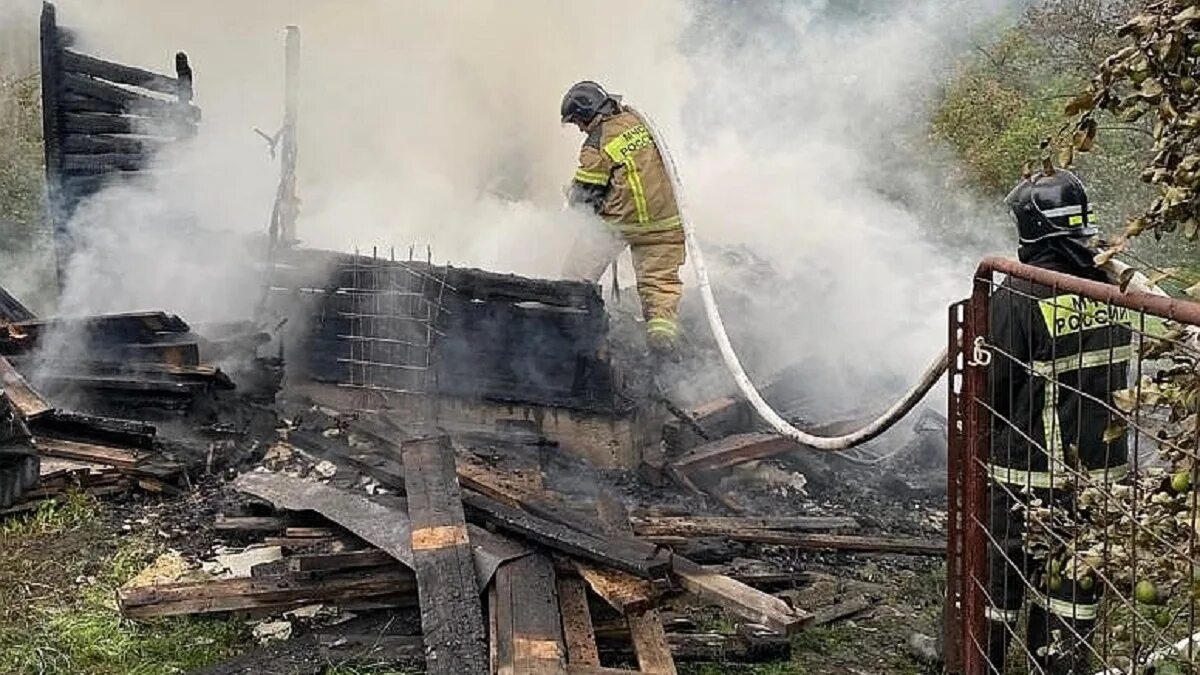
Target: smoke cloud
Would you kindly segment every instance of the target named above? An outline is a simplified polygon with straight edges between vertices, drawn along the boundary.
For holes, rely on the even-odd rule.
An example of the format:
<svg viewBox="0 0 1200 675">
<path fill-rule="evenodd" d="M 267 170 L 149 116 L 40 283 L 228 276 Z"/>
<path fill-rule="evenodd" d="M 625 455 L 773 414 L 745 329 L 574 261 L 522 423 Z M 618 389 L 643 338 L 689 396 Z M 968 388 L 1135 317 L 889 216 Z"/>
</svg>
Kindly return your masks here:
<svg viewBox="0 0 1200 675">
<path fill-rule="evenodd" d="M 254 126 L 272 133 L 282 116 L 283 26 L 296 23 L 302 32 L 299 192 L 303 202 L 298 234 L 307 246 L 344 249 L 429 244 L 437 260 L 533 275 L 556 276 L 571 242 L 588 224 L 562 208 L 562 188 L 569 179 L 581 136 L 558 123 L 558 101 L 570 82 L 596 78 L 654 117 L 679 165 L 689 212 L 703 241 L 714 245 L 710 264 L 735 340 L 759 375 L 805 358 L 824 365 L 833 392 L 862 395 L 855 383 L 866 377 L 902 382 L 921 370 L 943 343 L 946 303 L 966 294 L 973 257 L 1008 240 L 1001 209 L 946 190 L 949 165 L 924 135 L 927 105 L 953 60 L 979 35 L 1011 18 L 1015 3 L 981 0 L 846 2 L 815 0 L 565 3 L 546 0 L 403 3 L 386 0 L 211 0 L 201 5 L 174 0 L 59 0 L 60 22 L 79 30 L 81 49 L 115 60 L 166 71 L 175 49 L 189 52 L 196 74 L 196 102 L 205 110 L 200 138 L 163 162 L 161 175 L 189 177 L 105 193 L 80 213 L 79 224 L 87 245 L 63 297 L 65 313 L 165 307 L 195 321 L 243 317 L 252 305 L 245 286 L 254 250 L 180 232 L 265 232 L 278 172 Z M 697 381 L 697 395 L 729 386 L 721 377 Z M 965 244 L 942 246 L 934 236 Z M 719 254 L 742 246 L 744 256 Z"/>
</svg>

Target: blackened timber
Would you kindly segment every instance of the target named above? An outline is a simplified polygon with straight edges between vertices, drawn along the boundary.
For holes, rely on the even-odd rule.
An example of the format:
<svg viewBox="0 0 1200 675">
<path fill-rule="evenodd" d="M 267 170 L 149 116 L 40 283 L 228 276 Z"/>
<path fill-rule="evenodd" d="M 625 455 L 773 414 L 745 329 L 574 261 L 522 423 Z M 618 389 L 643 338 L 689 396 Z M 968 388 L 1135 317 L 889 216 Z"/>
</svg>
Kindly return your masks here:
<svg viewBox="0 0 1200 675">
<path fill-rule="evenodd" d="M 44 2 L 41 16 L 40 31 L 40 45 L 42 105 L 44 152 L 47 187 L 47 213 L 55 239 L 56 267 L 60 283 L 69 254 L 67 225 L 69 219 L 60 182 L 62 153 L 61 138 L 65 132 L 63 116 L 58 101 L 62 94 L 63 42 L 57 23 L 55 6 L 48 2 Z"/>
<path fill-rule="evenodd" d="M 65 90 L 68 94 L 97 100 L 116 105 L 120 113 L 169 117 L 184 114 L 195 114 L 179 107 L 177 103 L 149 97 L 84 76 L 76 74 L 66 73 L 63 78 Z M 71 99 L 65 99 L 66 107 L 70 108 Z"/>
<path fill-rule="evenodd" d="M 493 641 L 496 646 L 496 672 L 535 675 L 556 675 L 564 672 L 566 654 L 558 605 L 554 567 L 548 558 L 539 554 L 532 554 L 503 564 L 496 573 L 494 592 L 495 617 Z"/>
<path fill-rule="evenodd" d="M 639 536 L 647 537 L 664 536 L 699 537 L 736 537 L 751 531 L 833 532 L 858 529 L 859 524 L 854 518 L 834 516 L 764 517 L 699 517 L 637 517 L 632 519 L 634 530 Z"/>
<path fill-rule="evenodd" d="M 460 492 L 455 473 L 454 452 L 446 437 L 403 443 L 402 450 L 411 532 L 411 548 L 420 601 L 422 630 L 426 655 L 426 671 L 433 674 L 456 675 L 488 672 L 487 645 L 480 598 L 477 587 L 472 553 L 463 512 Z"/>
<path fill-rule="evenodd" d="M 10 294 L 6 289 L 0 286 L 0 323 L 29 321 L 36 319 L 36 315 L 15 297 Z"/>
<path fill-rule="evenodd" d="M 179 83 L 177 79 L 139 68 L 107 61 L 70 50 L 63 50 L 61 56 L 62 67 L 67 71 L 121 84 L 138 87 L 163 94 L 177 96 L 179 91 Z"/>
<path fill-rule="evenodd" d="M 412 572 L 394 568 L 365 573 L 357 572 L 341 577 L 325 577 L 318 579 L 293 578 L 286 575 L 165 584 L 123 588 L 118 591 L 118 604 L 124 617 L 138 618 L 260 609 L 286 609 L 322 602 L 334 602 L 350 599 L 394 596 L 398 594 L 412 597 L 416 590 Z"/>
<path fill-rule="evenodd" d="M 149 139 L 124 136 L 104 135 L 87 135 L 72 134 L 62 137 L 62 150 L 67 153 L 84 154 L 106 154 L 110 153 L 147 155 L 162 147 L 162 142 Z"/>
<path fill-rule="evenodd" d="M 108 154 L 67 154 L 63 156 L 62 167 L 64 172 L 69 173 L 97 174 L 115 171 L 138 171 L 144 166 L 148 159 L 145 155 L 135 154 L 123 154 L 112 153 Z"/>
<path fill-rule="evenodd" d="M 638 610 L 625 612 L 626 618 L 638 663 L 642 672 L 660 675 L 676 675 L 677 672 L 672 655 L 667 644 L 663 625 L 657 610 L 650 608 L 643 608 Z M 601 491 L 596 500 L 596 510 L 598 519 L 605 531 L 618 535 L 633 536 L 633 531 L 625 505 L 614 495 Z"/>
<path fill-rule="evenodd" d="M 9 400 L 27 423 L 50 412 L 53 408 L 36 390 L 31 387 L 25 379 L 11 364 L 8 360 L 0 355 L 0 387 L 7 396 Z"/>
<path fill-rule="evenodd" d="M 557 580 L 557 590 L 568 662 L 573 665 L 582 665 L 599 666 L 600 662 L 594 629 L 587 598 L 584 582 L 577 577 L 558 575 Z"/>
<path fill-rule="evenodd" d="M 73 113 L 63 112 L 63 131 L 67 133 L 92 134 L 137 134 L 154 135 L 148 133 L 152 121 L 146 118 L 138 118 L 122 115 L 99 113 Z"/>
<path fill-rule="evenodd" d="M 130 419 L 120 419 L 76 412 L 56 410 L 30 423 L 30 430 L 39 436 L 51 436 L 74 441 L 111 444 L 109 446 L 122 446 L 147 450 L 154 449 L 157 431 L 154 425 Z"/>
<path fill-rule="evenodd" d="M 713 470 L 751 461 L 804 447 L 795 442 L 777 434 L 754 432 L 734 435 L 700 446 L 671 464 L 674 469 L 684 471 Z"/>
<path fill-rule="evenodd" d="M 648 579 L 661 578 L 670 566 L 669 560 L 652 546 L 634 547 L 619 539 L 598 536 L 535 516 L 523 510 L 506 505 L 478 493 L 464 491 L 463 502 L 484 520 L 503 530 L 508 531 L 568 555 L 586 559 Z"/>
</svg>

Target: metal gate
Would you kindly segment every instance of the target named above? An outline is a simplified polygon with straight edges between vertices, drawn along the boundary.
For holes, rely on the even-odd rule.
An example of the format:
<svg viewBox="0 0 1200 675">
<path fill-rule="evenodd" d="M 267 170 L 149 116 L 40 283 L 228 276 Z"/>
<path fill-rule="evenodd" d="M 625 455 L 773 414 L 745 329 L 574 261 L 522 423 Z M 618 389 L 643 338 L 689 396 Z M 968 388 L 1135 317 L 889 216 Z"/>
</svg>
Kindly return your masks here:
<svg viewBox="0 0 1200 675">
<path fill-rule="evenodd" d="M 1200 305 L 1061 274 L 999 258 L 987 258 L 976 271 L 971 298 L 950 307 L 949 466 L 949 540 L 944 645 L 949 673 L 1190 673 L 1199 671 L 1200 552 L 1197 548 L 1198 437 L 1196 382 L 1200 356 L 1193 327 L 1200 325 Z"/>
</svg>

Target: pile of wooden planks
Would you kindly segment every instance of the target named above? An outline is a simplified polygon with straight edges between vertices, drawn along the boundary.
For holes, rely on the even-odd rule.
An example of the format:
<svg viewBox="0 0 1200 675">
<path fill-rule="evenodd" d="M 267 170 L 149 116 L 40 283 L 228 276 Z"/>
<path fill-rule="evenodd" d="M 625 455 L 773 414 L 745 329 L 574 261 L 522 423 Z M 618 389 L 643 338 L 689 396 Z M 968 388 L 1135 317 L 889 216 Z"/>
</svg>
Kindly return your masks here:
<svg viewBox="0 0 1200 675">
<path fill-rule="evenodd" d="M 0 324 L 0 352 L 17 371 L 29 376 L 36 371 L 38 384 L 51 399 L 65 393 L 82 393 L 108 414 L 151 407 L 170 410 L 185 410 L 217 391 L 232 389 L 234 385 L 220 369 L 201 363 L 199 338 L 181 318 L 162 312 L 131 313 L 93 316 L 72 319 L 26 320 Z M 38 349 L 59 342 L 69 345 L 69 349 Z"/>
<path fill-rule="evenodd" d="M 637 535 L 635 527 L 647 528 L 646 519 L 631 520 L 619 500 L 604 494 L 593 504 L 579 505 L 540 485 L 539 475 L 502 472 L 447 436 L 382 441 L 392 461 L 359 461 L 372 477 L 399 494 L 379 497 L 279 473 L 256 471 L 241 475 L 233 484 L 237 490 L 275 505 L 276 515 L 220 518 L 215 528 L 269 534 L 262 543 L 278 545 L 290 556 L 256 571 L 251 579 L 211 586 L 189 582 L 123 591 L 120 600 L 126 616 L 144 617 L 183 613 L 290 607 L 307 602 L 377 601 L 384 606 L 418 605 L 427 673 L 594 673 L 617 672 L 675 673 L 675 658 L 709 659 L 722 648 L 751 660 L 787 654 L 787 635 L 801 629 L 812 616 L 773 596 L 685 558 Z M 658 609 L 663 599 L 680 594 L 692 595 L 697 602 L 719 607 L 747 627 L 741 637 L 697 636 L 668 632 Z M 297 528 L 298 517 L 315 512 L 325 521 Z M 601 655 L 611 663 L 636 663 L 635 672 L 602 666 Z M 319 579 L 333 584 L 322 590 Z M 368 580 L 354 586 L 356 576 Z"/>
<path fill-rule="evenodd" d="M 4 357 L 0 355 L 0 380 L 10 428 L 20 431 L 9 435 L 21 439 L 22 454 L 28 457 L 21 471 L 21 488 L 15 489 L 12 478 L 0 479 L 0 516 L 35 509 L 42 500 L 59 498 L 72 488 L 96 496 L 121 492 L 136 486 L 153 492 L 172 493 L 178 491 L 172 484 L 184 467 L 166 458 L 158 451 L 155 426 L 144 423 L 55 409 Z"/>
</svg>

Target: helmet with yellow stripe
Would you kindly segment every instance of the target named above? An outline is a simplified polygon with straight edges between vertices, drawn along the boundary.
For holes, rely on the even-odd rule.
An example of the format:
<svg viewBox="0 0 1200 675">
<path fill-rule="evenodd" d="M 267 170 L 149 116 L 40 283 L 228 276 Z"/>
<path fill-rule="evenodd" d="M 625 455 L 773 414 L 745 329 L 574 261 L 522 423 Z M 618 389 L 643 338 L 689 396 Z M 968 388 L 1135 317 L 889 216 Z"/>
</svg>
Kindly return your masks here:
<svg viewBox="0 0 1200 675">
<path fill-rule="evenodd" d="M 1073 173 L 1064 169 L 1054 169 L 1036 173 L 1020 182 L 1006 197 L 1005 202 L 1010 208 L 1015 219 L 1021 244 L 1031 244 L 1052 238 L 1063 237 L 1088 239 L 1098 234 L 1089 200 L 1083 182 Z"/>
</svg>

